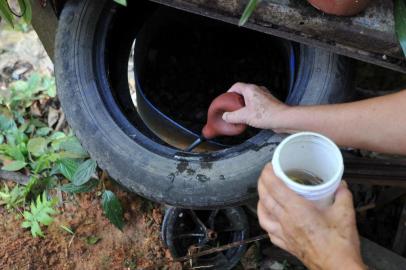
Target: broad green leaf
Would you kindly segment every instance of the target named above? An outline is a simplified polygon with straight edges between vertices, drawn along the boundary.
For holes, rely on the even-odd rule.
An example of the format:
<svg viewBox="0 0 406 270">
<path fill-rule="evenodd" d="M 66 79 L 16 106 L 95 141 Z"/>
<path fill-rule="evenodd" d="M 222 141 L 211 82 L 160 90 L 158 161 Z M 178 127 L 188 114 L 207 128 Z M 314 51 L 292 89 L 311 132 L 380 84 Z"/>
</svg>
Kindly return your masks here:
<svg viewBox="0 0 406 270">
<path fill-rule="evenodd" d="M 21 151 L 19 146 L 13 146 L 7 145 L 5 151 L 5 152 L 8 156 L 12 157 L 12 159 L 24 162 L 25 160 L 24 153 L 23 155 L 22 151 Z"/>
<path fill-rule="evenodd" d="M 27 164 L 27 163 L 22 161 L 16 160 L 2 167 L 2 170 L 9 171 L 18 171 L 25 167 Z"/>
<path fill-rule="evenodd" d="M 54 83 L 53 85 L 52 85 L 47 88 L 47 92 L 48 96 L 52 97 L 52 98 L 56 97 L 56 87 Z"/>
<path fill-rule="evenodd" d="M 99 180 L 95 179 L 91 179 L 91 180 L 82 185 L 78 186 L 75 185 L 71 183 L 63 185 L 61 188 L 62 191 L 68 193 L 76 193 L 89 192 L 93 190 L 98 186 L 99 182 Z"/>
<path fill-rule="evenodd" d="M 8 131 L 8 132 L 12 130 L 16 130 L 17 128 L 16 124 L 13 119 L 11 119 L 1 114 L 0 115 L 0 131 Z"/>
<path fill-rule="evenodd" d="M 41 127 L 43 128 L 39 128 L 36 132 L 36 135 L 39 136 L 47 136 L 52 130 L 51 128 L 47 127 Z"/>
<path fill-rule="evenodd" d="M 248 20 L 261 0 L 250 0 L 245 9 L 241 17 L 239 22 L 239 26 L 243 26 Z"/>
<path fill-rule="evenodd" d="M 31 120 L 30 118 L 30 123 L 36 127 L 37 128 L 47 127 L 47 124 L 46 124 L 40 120 L 36 118 L 32 118 Z"/>
<path fill-rule="evenodd" d="M 80 186 L 89 181 L 92 175 L 95 173 L 97 165 L 95 161 L 88 159 L 80 164 L 73 176 L 72 179 L 72 183 L 77 186 Z"/>
<path fill-rule="evenodd" d="M 16 93 L 16 94 L 13 98 L 13 99 L 18 100 L 24 99 L 26 93 L 29 88 L 29 84 L 27 81 L 21 80 L 19 80 L 12 83 L 11 83 L 10 87 L 13 91 L 18 92 L 22 92 L 20 93 Z"/>
<path fill-rule="evenodd" d="M 404 54 L 406 58 L 406 2 L 403 0 L 396 0 L 395 3 L 395 8 L 394 12 L 395 18 L 395 27 L 398 39 L 401 46 Z"/>
<path fill-rule="evenodd" d="M 127 6 L 127 0 L 114 0 L 115 2 L 121 5 L 126 6 Z"/>
<path fill-rule="evenodd" d="M 65 137 L 59 144 L 59 150 L 64 150 L 69 153 L 71 153 L 72 156 L 76 156 L 78 158 L 84 158 L 88 157 L 88 153 L 84 150 L 77 138 L 73 137 Z"/>
<path fill-rule="evenodd" d="M 48 139 L 51 141 L 53 141 L 59 139 L 65 138 L 66 136 L 63 132 L 57 131 L 55 132 L 51 135 L 50 135 Z"/>
<path fill-rule="evenodd" d="M 37 157 L 41 156 L 42 155 L 46 152 L 47 146 L 47 141 L 45 138 L 41 137 L 38 137 L 30 139 L 27 145 L 27 150 L 33 155 Z"/>
<path fill-rule="evenodd" d="M 123 212 L 122 207 L 120 202 L 113 192 L 109 191 L 110 190 L 105 190 L 102 196 L 102 207 L 106 216 L 110 221 L 113 225 L 115 225 L 118 229 L 122 230 L 122 229 L 124 225 L 123 216 Z"/>
<path fill-rule="evenodd" d="M 13 27 L 14 27 L 13 20 L 13 16 L 9 9 L 7 1 L 0 0 L 0 17 L 4 19 Z"/>
<path fill-rule="evenodd" d="M 65 158 L 64 158 L 57 161 L 59 172 L 66 178 L 71 181 L 72 181 L 73 177 L 79 166 L 79 164 L 76 160 Z"/>
<path fill-rule="evenodd" d="M 28 85 L 26 91 L 27 92 L 33 94 L 35 94 L 41 91 L 42 90 L 39 86 L 41 82 L 41 75 L 38 73 L 34 73 L 28 78 L 27 85 Z"/>
<path fill-rule="evenodd" d="M 39 173 L 42 171 L 51 167 L 51 162 L 49 159 L 47 154 L 46 154 L 39 156 L 39 159 L 34 162 L 31 163 L 31 167 L 34 169 L 34 173 Z"/>
</svg>

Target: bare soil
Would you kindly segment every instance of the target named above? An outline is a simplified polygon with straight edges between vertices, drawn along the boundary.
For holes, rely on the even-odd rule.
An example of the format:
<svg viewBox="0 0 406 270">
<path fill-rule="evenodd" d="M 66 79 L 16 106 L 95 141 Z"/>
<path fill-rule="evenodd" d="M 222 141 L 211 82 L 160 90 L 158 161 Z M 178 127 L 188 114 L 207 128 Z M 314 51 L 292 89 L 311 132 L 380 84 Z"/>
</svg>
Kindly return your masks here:
<svg viewBox="0 0 406 270">
<path fill-rule="evenodd" d="M 126 224 L 123 231 L 117 230 L 104 216 L 100 204 L 100 196 L 98 191 L 74 196 L 64 196 L 63 204 L 58 208 L 60 212 L 53 224 L 48 228 L 44 228 L 45 238 L 33 238 L 29 231 L 21 228 L 21 215 L 16 212 L 9 212 L 0 207 L 0 259 L 0 269 L 140 269 L 148 267 L 166 257 L 171 257 L 162 245 L 160 239 L 160 228 L 162 221 L 162 210 L 159 206 L 134 195 L 129 194 L 116 188 L 115 191 L 123 205 Z M 167 265 L 166 269 L 180 269 L 180 265 L 173 264 Z M 69 233 L 61 228 L 61 225 L 71 228 L 74 234 Z"/>
</svg>

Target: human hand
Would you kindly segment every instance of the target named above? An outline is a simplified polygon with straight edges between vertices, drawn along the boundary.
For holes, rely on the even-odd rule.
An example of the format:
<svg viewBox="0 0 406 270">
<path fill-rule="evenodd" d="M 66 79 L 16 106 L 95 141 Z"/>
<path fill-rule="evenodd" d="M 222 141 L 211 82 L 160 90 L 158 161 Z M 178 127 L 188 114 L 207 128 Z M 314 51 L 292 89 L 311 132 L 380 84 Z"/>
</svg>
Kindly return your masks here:
<svg viewBox="0 0 406 270">
<path fill-rule="evenodd" d="M 229 123 L 236 124 L 246 124 L 258 128 L 267 129 L 271 129 L 278 133 L 283 121 L 282 112 L 286 110 L 289 106 L 283 103 L 277 99 L 264 87 L 257 86 L 253 84 L 236 83 L 227 91 L 238 93 L 244 97 L 245 107 L 233 112 L 227 112 L 223 114 L 223 120 Z"/>
<path fill-rule="evenodd" d="M 326 209 L 320 210 L 312 203 L 301 197 L 291 190 L 274 174 L 272 164 L 267 164 L 260 177 L 258 185 L 259 198 L 258 207 L 258 216 L 261 227 L 267 231 L 273 244 L 289 252 L 297 257 L 310 269 L 321 269 L 325 270 L 334 269 L 366 269 L 362 261 L 360 253 L 360 243 L 356 227 L 355 214 L 351 193 L 344 181 L 337 191 L 334 204 Z"/>
</svg>

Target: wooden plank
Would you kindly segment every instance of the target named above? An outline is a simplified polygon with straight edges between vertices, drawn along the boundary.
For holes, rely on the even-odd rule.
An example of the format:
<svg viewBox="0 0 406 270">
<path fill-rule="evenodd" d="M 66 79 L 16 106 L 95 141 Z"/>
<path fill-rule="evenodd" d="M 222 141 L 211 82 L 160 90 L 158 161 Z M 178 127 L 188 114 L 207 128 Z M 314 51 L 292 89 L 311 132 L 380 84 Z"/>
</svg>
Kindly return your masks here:
<svg viewBox="0 0 406 270">
<path fill-rule="evenodd" d="M 380 0 L 373 1 L 366 11 L 352 17 L 340 17 L 327 15 L 318 11 L 303 0 L 271 0 L 261 2 L 251 19 L 244 27 L 272 35 L 306 44 L 312 46 L 323 48 L 340 54 L 402 72 L 406 73 L 406 62 L 403 57 L 394 30 L 393 6 L 392 1 Z M 199 0 L 150 0 L 166 5 L 233 24 L 237 24 L 248 0 L 244 1 L 219 0 L 215 1 Z"/>
</svg>

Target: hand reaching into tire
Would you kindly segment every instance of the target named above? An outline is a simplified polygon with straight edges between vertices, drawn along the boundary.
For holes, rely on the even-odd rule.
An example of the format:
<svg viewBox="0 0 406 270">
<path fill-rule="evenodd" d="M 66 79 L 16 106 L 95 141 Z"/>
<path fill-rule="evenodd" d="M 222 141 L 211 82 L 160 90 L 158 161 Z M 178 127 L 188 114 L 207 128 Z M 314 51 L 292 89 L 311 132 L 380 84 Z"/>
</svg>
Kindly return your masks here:
<svg viewBox="0 0 406 270">
<path fill-rule="evenodd" d="M 289 106 L 283 103 L 277 99 L 264 87 L 257 86 L 252 84 L 236 83 L 227 91 L 238 93 L 244 97 L 245 107 L 239 110 L 232 112 L 227 112 L 223 114 L 223 120 L 229 123 L 238 124 L 246 124 L 257 128 L 266 129 L 271 129 L 277 132 L 280 127 L 280 121 L 282 121 L 283 117 L 281 117 L 282 112 L 286 110 Z"/>
<path fill-rule="evenodd" d="M 337 191 L 334 204 L 329 208 L 321 210 L 317 208 L 310 202 L 301 197 L 292 191 L 280 180 L 275 175 L 271 164 L 267 164 L 260 177 L 258 187 L 259 196 L 258 215 L 261 226 L 268 232 L 271 240 L 274 244 L 286 250 L 297 257 L 310 269 L 321 269 L 325 270 L 334 269 L 366 269 L 361 259 L 359 238 L 357 232 L 352 197 L 344 181 Z"/>
</svg>

